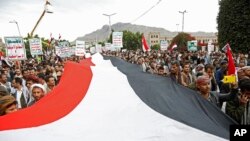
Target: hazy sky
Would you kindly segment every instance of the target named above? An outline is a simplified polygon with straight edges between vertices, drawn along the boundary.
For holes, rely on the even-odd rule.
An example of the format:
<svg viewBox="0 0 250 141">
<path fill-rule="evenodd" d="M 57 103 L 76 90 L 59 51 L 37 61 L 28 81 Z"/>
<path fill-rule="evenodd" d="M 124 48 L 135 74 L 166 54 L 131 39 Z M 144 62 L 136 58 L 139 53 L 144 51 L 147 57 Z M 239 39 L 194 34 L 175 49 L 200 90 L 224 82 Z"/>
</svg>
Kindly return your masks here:
<svg viewBox="0 0 250 141">
<path fill-rule="evenodd" d="M 177 11 L 182 11 L 187 10 L 185 17 L 184 31 L 189 32 L 198 31 L 213 32 L 217 32 L 217 26 L 216 19 L 219 7 L 218 4 L 218 0 L 49 0 L 53 7 L 54 14 L 46 13 L 34 33 L 37 34 L 41 37 L 49 38 L 51 33 L 56 39 L 61 34 L 62 38 L 72 41 L 78 37 L 92 32 L 98 29 L 102 28 L 102 26 L 109 23 L 108 17 L 102 15 L 103 13 L 107 14 L 118 13 L 110 18 L 112 24 L 119 22 L 157 27 L 161 27 L 171 31 L 181 31 L 182 23 L 182 15 Z M 8 22 L 12 20 L 16 20 L 20 28 L 21 35 L 25 36 L 30 33 L 38 20 L 44 9 L 45 0 L 0 0 L 0 37 L 18 35 L 17 25 Z M 140 18 L 136 19 L 150 8 L 153 7 L 150 11 Z"/>
</svg>

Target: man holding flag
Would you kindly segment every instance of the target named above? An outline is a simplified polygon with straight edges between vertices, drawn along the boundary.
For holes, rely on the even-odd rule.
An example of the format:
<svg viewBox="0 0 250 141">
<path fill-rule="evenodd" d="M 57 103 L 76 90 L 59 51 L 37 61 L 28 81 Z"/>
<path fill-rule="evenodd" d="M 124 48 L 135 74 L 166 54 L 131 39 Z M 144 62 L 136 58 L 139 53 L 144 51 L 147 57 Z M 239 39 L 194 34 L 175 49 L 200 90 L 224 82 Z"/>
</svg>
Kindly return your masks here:
<svg viewBox="0 0 250 141">
<path fill-rule="evenodd" d="M 250 125 L 250 106 L 249 102 L 250 98 L 250 79 L 243 79 L 239 81 L 239 84 L 240 92 L 237 97 L 236 97 L 232 100 L 228 102 L 227 101 L 226 109 L 226 113 L 232 118 L 240 124 L 246 125 Z"/>
<path fill-rule="evenodd" d="M 250 96 L 250 81 L 247 77 L 246 79 L 243 79 L 238 82 L 239 84 L 240 92 L 239 94 L 234 100 L 227 102 L 226 109 L 226 113 L 240 124 L 247 125 L 249 125 L 250 123 L 250 106 L 249 102 Z M 226 55 L 228 59 L 228 71 L 227 76 L 225 76 L 223 80 L 225 84 L 226 83 L 232 81 L 236 83 L 236 78 L 235 73 L 236 71 L 234 61 L 232 54 L 231 49 L 228 43 L 223 47 L 224 48 L 221 50 L 226 50 Z"/>
</svg>

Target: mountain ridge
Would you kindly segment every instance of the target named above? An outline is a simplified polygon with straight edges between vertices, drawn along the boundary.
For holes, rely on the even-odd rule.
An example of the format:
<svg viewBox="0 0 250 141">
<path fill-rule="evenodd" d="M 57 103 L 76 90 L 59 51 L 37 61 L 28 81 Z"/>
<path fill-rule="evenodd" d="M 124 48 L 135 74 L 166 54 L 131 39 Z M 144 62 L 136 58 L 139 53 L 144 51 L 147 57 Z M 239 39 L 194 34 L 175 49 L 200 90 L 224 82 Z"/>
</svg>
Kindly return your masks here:
<svg viewBox="0 0 250 141">
<path fill-rule="evenodd" d="M 138 25 L 129 23 L 122 23 L 120 22 L 112 25 L 112 30 L 117 31 L 122 31 L 126 30 L 130 31 L 134 33 L 138 32 L 143 33 L 146 35 L 147 35 L 151 32 L 160 33 L 161 36 L 170 37 L 174 37 L 179 33 L 177 32 L 172 32 L 163 28 L 159 27 L 154 27 L 142 25 Z M 92 32 L 76 38 L 76 40 L 81 40 L 89 42 L 93 42 L 97 40 L 100 41 L 105 41 L 109 36 L 109 25 L 104 25 L 101 29 L 97 29 L 97 30 Z M 213 32 L 207 32 L 199 31 L 197 32 L 186 32 L 194 36 L 215 36 L 215 33 Z"/>
</svg>

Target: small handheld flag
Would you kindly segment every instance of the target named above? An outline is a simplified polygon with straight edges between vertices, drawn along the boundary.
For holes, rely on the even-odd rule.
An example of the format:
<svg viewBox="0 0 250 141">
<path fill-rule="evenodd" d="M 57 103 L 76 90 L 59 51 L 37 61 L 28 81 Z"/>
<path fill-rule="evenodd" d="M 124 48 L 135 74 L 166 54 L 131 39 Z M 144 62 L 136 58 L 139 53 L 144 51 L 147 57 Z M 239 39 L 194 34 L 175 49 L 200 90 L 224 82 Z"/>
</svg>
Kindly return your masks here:
<svg viewBox="0 0 250 141">
<path fill-rule="evenodd" d="M 150 47 L 148 45 L 144 36 L 143 34 L 142 37 L 142 48 L 144 52 L 149 51 L 150 51 Z"/>
</svg>

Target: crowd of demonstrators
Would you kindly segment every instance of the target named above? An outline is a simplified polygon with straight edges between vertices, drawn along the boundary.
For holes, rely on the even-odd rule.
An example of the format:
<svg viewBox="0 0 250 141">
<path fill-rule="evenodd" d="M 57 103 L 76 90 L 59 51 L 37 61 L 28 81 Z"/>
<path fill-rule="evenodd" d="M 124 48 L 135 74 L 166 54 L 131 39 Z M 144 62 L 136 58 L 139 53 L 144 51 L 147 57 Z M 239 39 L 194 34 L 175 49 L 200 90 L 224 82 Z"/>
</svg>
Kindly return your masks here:
<svg viewBox="0 0 250 141">
<path fill-rule="evenodd" d="M 232 83 L 225 83 L 223 80 L 224 76 L 227 75 L 228 65 L 228 59 L 225 53 L 219 51 L 217 52 L 211 52 L 209 55 L 206 51 L 189 52 L 167 51 L 156 50 L 152 50 L 147 52 L 143 52 L 142 50 L 128 50 L 124 51 L 111 51 L 103 52 L 104 55 L 111 56 L 115 56 L 123 59 L 128 62 L 140 65 L 143 72 L 147 72 L 153 74 L 170 77 L 174 81 L 186 87 L 193 89 L 202 96 L 216 106 L 221 109 L 223 102 L 226 102 L 225 112 L 239 123 L 242 124 L 250 124 L 250 107 L 249 103 L 250 95 L 250 52 L 246 54 L 241 53 L 233 54 L 234 60 L 235 61 L 237 81 Z"/>
<path fill-rule="evenodd" d="M 237 79 L 236 83 L 226 83 L 222 81 L 227 72 L 228 62 L 225 53 L 221 52 L 213 52 L 209 54 L 203 51 L 191 52 L 166 51 L 156 50 L 145 52 L 139 50 L 128 50 L 126 51 L 111 51 L 103 52 L 103 55 L 114 56 L 121 58 L 128 62 L 141 66 L 142 71 L 148 73 L 170 78 L 177 83 L 186 87 L 194 90 L 207 100 L 219 108 L 222 107 L 223 102 L 227 102 L 225 112 L 239 123 L 242 124 L 250 124 L 250 106 L 249 102 L 250 96 L 250 55 L 241 53 L 237 54 L 234 54 L 237 75 Z M 0 116 L 7 114 L 32 105 L 47 95 L 47 93 L 54 89 L 59 82 L 60 78 L 64 71 L 64 64 L 67 60 L 79 62 L 80 58 L 76 57 L 71 57 L 63 59 L 57 56 L 55 57 L 46 59 L 42 62 L 38 62 L 34 59 L 30 59 L 9 65 L 6 61 L 2 61 L 0 72 Z"/>
<path fill-rule="evenodd" d="M 74 56 L 62 59 L 58 56 L 54 57 L 49 57 L 40 62 L 36 59 L 32 58 L 26 60 L 18 61 L 13 61 L 1 60 L 0 71 L 0 116 L 25 108 L 32 105 L 38 101 L 45 96 L 57 86 L 64 71 L 64 64 L 67 60 L 72 61 L 78 62 L 81 58 Z"/>
</svg>

